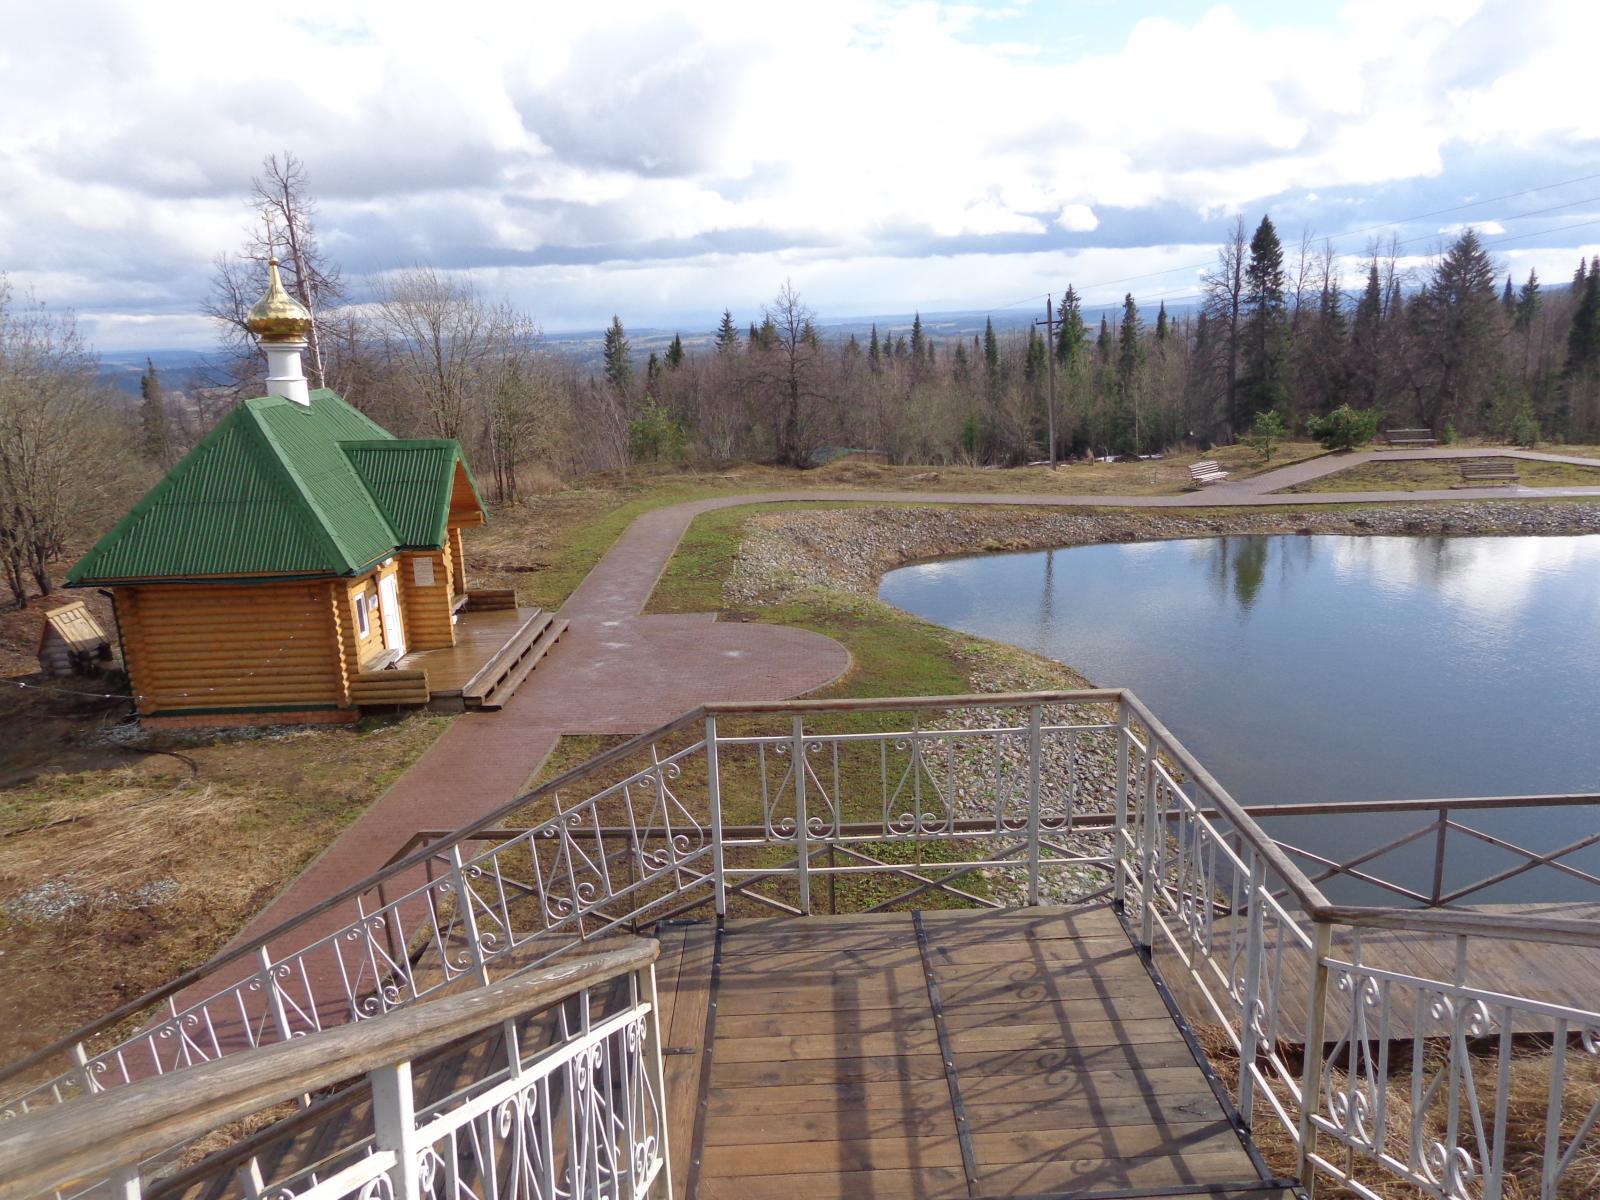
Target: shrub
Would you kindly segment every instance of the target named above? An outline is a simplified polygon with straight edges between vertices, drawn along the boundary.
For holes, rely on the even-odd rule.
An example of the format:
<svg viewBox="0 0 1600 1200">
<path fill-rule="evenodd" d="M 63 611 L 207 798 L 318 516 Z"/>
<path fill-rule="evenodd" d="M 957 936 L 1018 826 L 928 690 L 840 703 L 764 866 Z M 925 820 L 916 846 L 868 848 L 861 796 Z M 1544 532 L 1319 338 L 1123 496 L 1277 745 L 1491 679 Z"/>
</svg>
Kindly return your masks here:
<svg viewBox="0 0 1600 1200">
<path fill-rule="evenodd" d="M 1245 442 L 1253 449 L 1263 462 L 1269 461 L 1276 451 L 1278 442 L 1287 434 L 1286 426 L 1281 416 L 1274 410 L 1265 410 L 1256 414 Z"/>
<path fill-rule="evenodd" d="M 628 450 L 630 459 L 635 462 L 658 461 L 678 462 L 682 459 L 686 450 L 687 436 L 683 427 L 666 408 L 647 398 L 638 417 L 629 424 Z"/>
<path fill-rule="evenodd" d="M 1376 435 L 1381 415 L 1375 410 L 1357 409 L 1346 404 L 1311 422 L 1311 433 L 1326 450 L 1347 450 L 1366 444 Z"/>
</svg>

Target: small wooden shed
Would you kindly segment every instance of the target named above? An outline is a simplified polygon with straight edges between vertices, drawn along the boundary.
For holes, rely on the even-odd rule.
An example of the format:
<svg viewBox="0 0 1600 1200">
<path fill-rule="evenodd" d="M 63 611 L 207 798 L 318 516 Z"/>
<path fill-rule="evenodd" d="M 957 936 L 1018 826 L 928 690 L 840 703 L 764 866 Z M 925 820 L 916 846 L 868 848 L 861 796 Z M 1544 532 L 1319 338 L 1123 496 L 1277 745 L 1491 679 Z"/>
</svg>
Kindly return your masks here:
<svg viewBox="0 0 1600 1200">
<path fill-rule="evenodd" d="M 38 661 L 44 674 L 58 677 L 97 674 L 111 658 L 111 648 L 108 638 L 82 600 L 47 611 L 38 648 Z"/>
</svg>

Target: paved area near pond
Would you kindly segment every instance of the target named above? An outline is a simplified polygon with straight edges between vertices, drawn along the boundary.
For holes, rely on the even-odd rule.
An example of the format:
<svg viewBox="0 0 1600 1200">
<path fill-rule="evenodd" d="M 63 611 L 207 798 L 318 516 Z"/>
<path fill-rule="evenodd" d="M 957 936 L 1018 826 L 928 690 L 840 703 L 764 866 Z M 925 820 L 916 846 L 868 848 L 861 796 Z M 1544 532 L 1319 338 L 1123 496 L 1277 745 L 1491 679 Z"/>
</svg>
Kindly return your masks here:
<svg viewBox="0 0 1600 1200">
<path fill-rule="evenodd" d="M 377 870 L 418 830 L 455 828 L 490 813 L 520 792 L 564 734 L 639 734 L 707 700 L 763 700 L 799 696 L 826 685 L 849 669 L 849 653 L 835 641 L 809 631 L 771 625 L 717 621 L 715 614 L 642 615 L 652 590 L 694 517 L 706 512 L 736 506 L 797 501 L 1152 508 L 1339 504 L 1511 498 L 1600 497 L 1600 487 L 1548 488 L 1499 487 L 1420 492 L 1336 492 L 1283 496 L 1271 491 L 1377 459 L 1418 459 L 1494 455 L 1593 465 L 1600 461 L 1522 451 L 1444 450 L 1332 454 L 1198 492 L 1157 496 L 1104 496 L 839 490 L 799 490 L 733 495 L 657 508 L 634 521 L 569 598 L 560 614 L 572 622 L 567 636 L 500 713 L 469 714 L 455 722 L 389 790 L 250 924 L 241 937 L 263 932 Z"/>
</svg>

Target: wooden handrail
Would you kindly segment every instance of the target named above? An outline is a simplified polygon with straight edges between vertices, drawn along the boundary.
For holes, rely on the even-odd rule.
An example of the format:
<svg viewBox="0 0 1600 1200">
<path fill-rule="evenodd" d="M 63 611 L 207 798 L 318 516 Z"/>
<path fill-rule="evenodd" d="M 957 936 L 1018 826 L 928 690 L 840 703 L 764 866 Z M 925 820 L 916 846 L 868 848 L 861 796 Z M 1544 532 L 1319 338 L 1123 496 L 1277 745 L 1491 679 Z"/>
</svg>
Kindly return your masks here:
<svg viewBox="0 0 1600 1200">
<path fill-rule="evenodd" d="M 1359 928 L 1406 930 L 1443 935 L 1485 936 L 1509 936 L 1521 940 L 1600 948 L 1600 921 L 1517 913 L 1481 913 L 1468 909 L 1378 907 L 1326 905 L 1315 915 L 1317 919 Z"/>
<path fill-rule="evenodd" d="M 173 1074 L 154 1077 L 66 1105 L 36 1111 L 0 1124 L 0 1200 L 12 1200 L 61 1190 L 79 1180 L 105 1177 L 124 1167 L 271 1106 L 422 1054 L 498 1023 L 556 1003 L 656 961 L 659 943 L 639 938 L 628 945 L 543 968 L 464 994 L 394 1011 L 382 1019 L 361 1022 L 262 1047 L 250 1054 L 231 1055 Z"/>
</svg>

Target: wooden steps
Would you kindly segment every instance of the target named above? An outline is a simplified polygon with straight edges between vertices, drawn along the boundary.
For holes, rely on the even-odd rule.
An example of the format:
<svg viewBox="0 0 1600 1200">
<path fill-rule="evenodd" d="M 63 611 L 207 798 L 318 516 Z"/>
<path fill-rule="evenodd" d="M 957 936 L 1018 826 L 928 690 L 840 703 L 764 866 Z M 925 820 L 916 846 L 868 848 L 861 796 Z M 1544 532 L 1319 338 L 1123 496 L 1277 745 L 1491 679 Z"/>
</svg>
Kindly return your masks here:
<svg viewBox="0 0 1600 1200">
<path fill-rule="evenodd" d="M 566 631 L 570 622 L 542 612 L 531 621 L 472 678 L 461 688 L 461 698 L 466 708 L 493 711 L 500 709 Z"/>
</svg>

